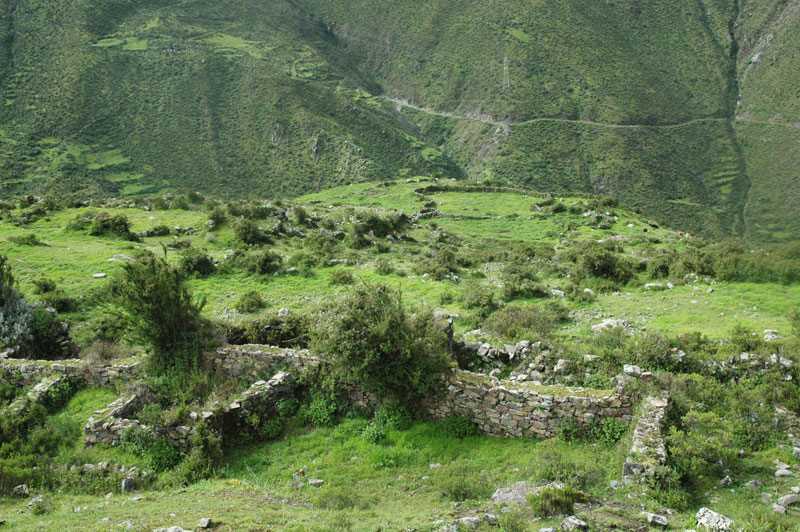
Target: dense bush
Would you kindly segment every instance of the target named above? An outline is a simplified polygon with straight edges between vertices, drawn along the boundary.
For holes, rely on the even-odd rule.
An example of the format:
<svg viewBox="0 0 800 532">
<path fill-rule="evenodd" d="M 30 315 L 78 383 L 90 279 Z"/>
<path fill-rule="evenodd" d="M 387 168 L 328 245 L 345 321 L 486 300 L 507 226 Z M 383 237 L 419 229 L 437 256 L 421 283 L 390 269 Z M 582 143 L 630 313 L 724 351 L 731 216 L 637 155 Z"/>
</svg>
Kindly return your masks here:
<svg viewBox="0 0 800 532">
<path fill-rule="evenodd" d="M 588 497 L 581 492 L 567 485 L 562 487 L 558 487 L 554 486 L 546 487 L 537 492 L 530 494 L 527 499 L 533 515 L 539 517 L 548 517 L 572 514 L 575 503 L 588 501 Z"/>
<path fill-rule="evenodd" d="M 216 272 L 216 266 L 213 259 L 205 252 L 196 248 L 188 248 L 182 252 L 178 265 L 181 272 L 187 276 L 192 275 L 196 275 L 200 277 L 205 277 Z"/>
<path fill-rule="evenodd" d="M 30 233 L 20 236 L 10 237 L 9 241 L 17 245 L 34 246 L 46 245 L 39 240 L 38 236 L 34 233 Z"/>
<path fill-rule="evenodd" d="M 501 337 L 513 342 L 525 339 L 544 339 L 548 338 L 557 325 L 569 315 L 567 309 L 557 302 L 538 305 L 509 305 L 492 313 L 485 322 L 484 328 L 489 331 Z"/>
<path fill-rule="evenodd" d="M 331 283 L 338 285 L 352 285 L 355 281 L 355 277 L 351 271 L 347 269 L 343 268 L 335 268 L 331 270 L 330 275 Z"/>
<path fill-rule="evenodd" d="M 150 253 L 146 253 L 137 261 L 124 263 L 121 275 L 113 288 L 116 301 L 121 311 L 120 316 L 131 336 L 151 349 L 151 364 L 162 369 L 171 367 L 188 369 L 195 367 L 205 338 L 200 313 L 205 301 L 195 299 L 184 285 L 184 274 Z"/>
<path fill-rule="evenodd" d="M 0 347 L 15 347 L 23 357 L 45 359 L 60 359 L 75 355 L 76 348 L 69 334 L 68 326 L 56 318 L 55 313 L 43 307 L 32 305 L 20 294 L 15 285 L 15 281 L 6 257 L 0 257 Z"/>
<path fill-rule="evenodd" d="M 318 326 L 312 334 L 312 345 L 314 350 L 325 355 L 330 363 L 332 378 L 360 383 L 366 391 L 374 393 L 379 397 L 392 399 L 407 407 L 421 396 L 433 391 L 440 376 L 447 366 L 447 336 L 436 323 L 432 312 L 424 309 L 410 316 L 405 310 L 400 292 L 385 285 L 361 283 L 326 310 Z"/>
<path fill-rule="evenodd" d="M 707 476 L 719 477 L 724 469 L 735 467 L 738 452 L 733 438 L 733 434 L 726 421 L 713 412 L 703 412 L 691 411 L 682 418 L 682 428 L 672 426 L 665 438 L 667 444 L 669 464 L 688 482 L 693 483 Z"/>
<path fill-rule="evenodd" d="M 317 427 L 333 426 L 337 421 L 337 417 L 338 407 L 336 401 L 328 395 L 320 391 L 313 391 L 306 402 L 301 406 L 297 412 L 297 420 L 302 425 L 311 425 Z"/>
<path fill-rule="evenodd" d="M 77 216 L 67 225 L 68 229 L 81 230 L 87 230 L 91 236 L 103 236 L 111 234 L 133 241 L 138 241 L 138 237 L 131 232 L 129 219 L 123 214 L 115 214 L 113 216 L 106 212 L 99 212 L 89 211 Z"/>
<path fill-rule="evenodd" d="M 237 254 L 230 260 L 232 266 L 242 269 L 247 272 L 258 275 L 266 275 L 275 273 L 281 270 L 283 262 L 283 258 L 278 254 L 269 250 L 256 250 L 241 254 Z"/>
<path fill-rule="evenodd" d="M 238 326 L 229 325 L 226 331 L 229 343 L 237 345 L 250 344 L 260 344 L 276 346 L 286 348 L 303 348 L 308 346 L 310 340 L 311 322 L 310 318 L 305 314 L 292 312 L 280 316 L 278 311 L 266 312 L 258 317 L 244 322 Z"/>
<path fill-rule="evenodd" d="M 264 308 L 267 306 L 267 302 L 263 298 L 259 292 L 253 291 L 251 290 L 241 295 L 234 307 L 238 312 L 245 313 L 251 313 Z"/>
<path fill-rule="evenodd" d="M 124 449 L 145 460 L 152 471 L 157 472 L 163 472 L 172 469 L 179 464 L 182 459 L 181 453 L 165 439 L 158 437 L 152 429 L 148 428 L 130 428 L 123 432 L 121 438 L 121 443 Z"/>
<path fill-rule="evenodd" d="M 369 235 L 380 238 L 385 237 L 393 233 L 402 232 L 410 223 L 410 219 L 405 213 L 399 212 L 391 212 L 382 214 L 377 211 L 371 210 L 361 210 L 356 212 L 351 227 L 352 234 L 357 238 Z"/>
<path fill-rule="evenodd" d="M 245 245 L 249 245 L 272 244 L 272 239 L 268 233 L 259 227 L 257 223 L 247 218 L 244 218 L 239 221 L 234 228 L 235 237 Z"/>
<path fill-rule="evenodd" d="M 576 274 L 578 278 L 594 277 L 601 278 L 625 284 L 634 276 L 633 265 L 626 259 L 618 255 L 618 249 L 612 242 L 599 243 L 594 241 L 589 241 L 576 246 L 569 252 L 569 256 L 576 262 L 577 268 Z"/>
<path fill-rule="evenodd" d="M 472 281 L 465 284 L 461 294 L 461 299 L 465 307 L 475 311 L 480 318 L 487 318 L 490 314 L 498 309 L 498 304 L 494 292 L 491 287 L 476 281 Z"/>
</svg>

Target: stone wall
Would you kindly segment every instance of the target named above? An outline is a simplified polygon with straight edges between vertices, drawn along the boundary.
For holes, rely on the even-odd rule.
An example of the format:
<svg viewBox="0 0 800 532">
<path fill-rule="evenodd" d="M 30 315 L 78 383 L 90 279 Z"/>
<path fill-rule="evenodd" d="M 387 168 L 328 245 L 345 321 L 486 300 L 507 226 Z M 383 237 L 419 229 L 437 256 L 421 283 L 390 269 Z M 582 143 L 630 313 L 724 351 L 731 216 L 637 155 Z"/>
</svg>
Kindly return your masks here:
<svg viewBox="0 0 800 532">
<path fill-rule="evenodd" d="M 425 409 L 429 417 L 436 419 L 447 417 L 451 413 L 467 416 L 487 434 L 510 437 L 545 438 L 554 437 L 564 422 L 588 423 L 594 420 L 612 417 L 630 422 L 633 409 L 630 398 L 622 393 L 561 386 L 539 386 L 525 382 L 493 379 L 485 375 L 461 370 L 454 370 L 443 382 L 442 394 L 425 402 Z M 217 350 L 214 356 L 214 364 L 227 374 L 245 378 L 278 368 L 289 368 L 298 372 L 319 368 L 322 359 L 308 355 L 308 351 L 285 350 L 267 346 L 247 345 L 223 347 Z M 352 403 L 360 407 L 377 407 L 376 400 L 356 387 L 350 387 L 342 391 Z"/>
<path fill-rule="evenodd" d="M 44 378 L 34 386 L 27 393 L 16 398 L 8 407 L 3 410 L 2 415 L 12 418 L 20 417 L 34 405 L 38 404 L 46 400 L 49 396 L 52 389 L 56 386 L 68 381 L 69 377 L 62 374 L 55 374 Z"/>
<path fill-rule="evenodd" d="M 266 376 L 273 375 L 277 372 L 284 370 L 301 373 L 318 368 L 321 363 L 321 359 L 309 354 L 308 350 L 292 350 L 260 345 L 244 345 L 242 346 L 229 346 L 217 349 L 211 356 L 214 367 L 219 371 L 227 375 L 252 381 L 261 380 Z"/>
<path fill-rule="evenodd" d="M 468 417 L 485 433 L 505 437 L 520 437 L 544 439 L 556 436 L 563 423 L 568 422 L 583 424 L 609 417 L 630 421 L 633 410 L 629 397 L 614 392 L 559 386 L 538 386 L 525 383 L 498 380 L 482 375 L 456 369 L 445 381 L 443 394 L 427 401 L 426 410 L 432 418 L 444 418 L 452 413 Z"/>
<path fill-rule="evenodd" d="M 640 415 L 634 430 L 632 447 L 623 467 L 623 480 L 627 482 L 638 481 L 654 475 L 656 466 L 666 464 L 666 447 L 662 435 L 662 425 L 665 417 L 668 404 L 668 396 L 658 397 L 649 396 L 642 403 Z"/>
<path fill-rule="evenodd" d="M 258 381 L 229 403 L 210 405 L 208 410 L 199 413 L 193 412 L 190 417 L 194 421 L 202 419 L 225 436 L 224 427 L 237 425 L 239 418 L 253 414 L 263 419 L 271 417 L 275 412 L 275 405 L 279 399 L 293 395 L 294 389 L 291 373 L 278 373 L 268 381 Z M 156 400 L 155 396 L 147 386 L 139 386 L 136 391 L 120 397 L 102 410 L 96 412 L 89 419 L 84 428 L 84 440 L 86 447 L 100 443 L 114 446 L 120 444 L 124 432 L 129 429 L 148 429 L 146 425 L 135 419 L 136 413 L 147 404 Z M 158 436 L 164 438 L 177 448 L 187 450 L 191 445 L 191 437 L 195 430 L 195 426 L 177 425 L 168 427 L 160 427 L 155 431 Z"/>
<path fill-rule="evenodd" d="M 83 383 L 105 386 L 117 379 L 131 380 L 138 376 L 142 369 L 144 361 L 144 357 L 138 357 L 119 362 L 104 364 L 92 364 L 86 361 L 78 359 L 73 359 L 54 361 L 0 358 L 0 373 L 9 373 L 19 378 L 23 384 L 29 385 L 39 382 L 45 377 L 60 374 L 73 378 Z"/>
</svg>

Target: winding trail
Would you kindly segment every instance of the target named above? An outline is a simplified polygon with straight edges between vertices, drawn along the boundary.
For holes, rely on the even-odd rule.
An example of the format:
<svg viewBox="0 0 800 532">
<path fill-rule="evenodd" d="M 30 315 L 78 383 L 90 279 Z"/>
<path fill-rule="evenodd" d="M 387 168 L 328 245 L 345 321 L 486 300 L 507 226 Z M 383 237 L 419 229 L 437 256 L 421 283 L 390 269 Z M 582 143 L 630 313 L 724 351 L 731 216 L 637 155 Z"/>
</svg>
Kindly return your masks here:
<svg viewBox="0 0 800 532">
<path fill-rule="evenodd" d="M 573 119 L 558 117 L 538 117 L 523 121 L 505 120 L 500 120 L 490 115 L 479 113 L 461 113 L 437 110 L 432 108 L 414 104 L 405 99 L 393 97 L 385 97 L 386 100 L 394 104 L 399 111 L 405 107 L 429 114 L 455 119 L 463 119 L 476 121 L 502 128 L 506 134 L 510 133 L 511 126 L 539 122 L 558 122 L 584 124 L 602 127 L 617 128 L 623 129 L 628 128 L 671 128 L 680 127 L 694 123 L 732 121 L 728 118 L 714 117 L 694 118 L 676 122 L 647 124 L 602 122 L 580 119 Z M 800 128 L 800 123 L 784 122 L 775 122 L 734 117 L 732 122 L 742 122 L 789 127 L 794 128 Z"/>
</svg>

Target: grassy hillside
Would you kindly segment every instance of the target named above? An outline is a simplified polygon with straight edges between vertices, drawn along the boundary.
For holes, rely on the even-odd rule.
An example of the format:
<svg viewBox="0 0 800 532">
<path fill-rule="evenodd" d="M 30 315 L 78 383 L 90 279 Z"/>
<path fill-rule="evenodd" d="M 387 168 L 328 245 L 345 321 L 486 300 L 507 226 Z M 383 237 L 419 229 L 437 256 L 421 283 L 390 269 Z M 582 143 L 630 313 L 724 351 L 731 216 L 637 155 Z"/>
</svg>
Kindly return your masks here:
<svg viewBox="0 0 800 532">
<path fill-rule="evenodd" d="M 653 374 L 625 380 L 635 401 L 668 389 L 672 404 L 664 426 L 669 459 L 650 484 L 618 482 L 632 445 L 635 424 L 607 420 L 584 432 L 567 422 L 552 440 L 500 438 L 477 433 L 467 418 L 410 421 L 396 405 L 383 405 L 377 414 L 335 400 L 308 372 L 295 400 L 280 400 L 269 431 L 252 432 L 258 419 L 224 429 L 223 443 L 208 441 L 209 466 L 128 432 L 121 446 L 84 446 L 84 428 L 89 417 L 135 387 L 128 383 L 64 391 L 20 425 L 7 415 L 0 436 L 0 508 L 8 531 L 150 531 L 167 525 L 195 529 L 200 518 L 212 518 L 212 530 L 272 531 L 414 530 L 438 532 L 463 517 L 483 517 L 477 531 L 530 532 L 562 523 L 562 513 L 576 513 L 596 532 L 664 530 L 648 523 L 641 511 L 668 513 L 669 530 L 689 530 L 700 506 L 725 514 L 746 532 L 787 532 L 796 528 L 797 511 L 790 506 L 785 516 L 773 512 L 772 504 L 796 485 L 796 477 L 776 477 L 774 464 L 780 459 L 797 474 L 800 464 L 784 421 L 777 423 L 776 407 L 798 413 L 799 326 L 800 266 L 796 244 L 754 250 L 737 242 L 713 243 L 663 225 L 607 198 L 571 195 L 555 196 L 443 179 L 413 178 L 330 188 L 289 201 L 221 201 L 196 195 L 120 199 L 81 205 L 49 201 L 0 204 L 0 250 L 27 300 L 58 309 L 86 361 L 127 362 L 151 350 L 119 323 L 119 294 L 127 279 L 122 271 L 149 250 L 180 270 L 192 295 L 206 299 L 202 324 L 215 332 L 211 351 L 222 341 L 309 347 L 314 355 L 325 355 L 307 336 L 328 316 L 341 310 L 339 297 L 362 290 L 361 281 L 401 289 L 403 310 L 440 310 L 453 317 L 454 341 L 489 343 L 499 349 L 523 339 L 533 342 L 535 351 L 495 365 L 453 355 L 457 364 L 518 379 L 513 386 L 554 396 L 602 393 L 622 382 L 624 365 L 632 363 Z M 154 370 L 143 378 L 160 400 L 131 415 L 152 428 L 173 426 L 218 404 L 230 404 L 254 379 L 221 375 L 208 364 L 196 371 Z M 590 502 L 551 512 L 525 504 L 508 512 L 490 500 L 494 490 L 524 481 L 536 486 L 558 481 L 591 496 Z M 2 377 L 0 407 L 30 390 Z M 761 372 L 752 357 L 769 358 L 780 362 Z M 120 493 L 122 478 L 136 477 L 136 491 Z M 622 320 L 624 327 L 596 330 L 608 317 Z M 29 483 L 29 497 L 8 495 L 21 482 Z M 130 466 L 152 473 L 140 478 Z M 321 486 L 298 484 L 319 478 Z M 38 494 L 43 502 L 27 505 Z"/>
</svg>

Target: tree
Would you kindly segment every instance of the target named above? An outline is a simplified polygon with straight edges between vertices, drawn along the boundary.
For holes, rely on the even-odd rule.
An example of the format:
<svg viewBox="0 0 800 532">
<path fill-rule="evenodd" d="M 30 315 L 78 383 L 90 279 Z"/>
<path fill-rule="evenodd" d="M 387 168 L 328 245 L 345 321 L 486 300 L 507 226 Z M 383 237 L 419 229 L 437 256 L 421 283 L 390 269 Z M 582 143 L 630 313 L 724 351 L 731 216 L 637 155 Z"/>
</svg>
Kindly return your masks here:
<svg viewBox="0 0 800 532">
<path fill-rule="evenodd" d="M 121 279 L 114 290 L 123 321 L 128 331 L 134 338 L 152 349 L 151 362 L 156 368 L 192 370 L 196 365 L 204 341 L 203 328 L 200 313 L 206 301 L 194 298 L 184 285 L 184 277 L 182 273 L 151 253 L 147 253 L 138 260 L 124 264 Z"/>
</svg>

